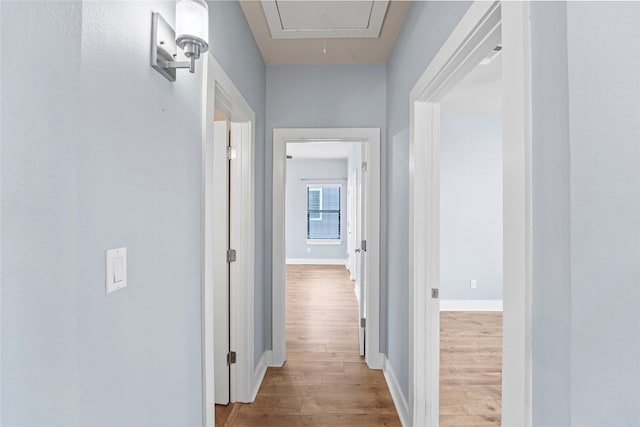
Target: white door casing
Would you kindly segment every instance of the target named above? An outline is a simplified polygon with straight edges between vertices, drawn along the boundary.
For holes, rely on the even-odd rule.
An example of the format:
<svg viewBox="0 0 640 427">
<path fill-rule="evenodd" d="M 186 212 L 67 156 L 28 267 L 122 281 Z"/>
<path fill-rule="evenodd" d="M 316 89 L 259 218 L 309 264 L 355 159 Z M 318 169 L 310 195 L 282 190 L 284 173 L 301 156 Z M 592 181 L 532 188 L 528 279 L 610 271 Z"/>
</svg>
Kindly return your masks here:
<svg viewBox="0 0 640 427">
<path fill-rule="evenodd" d="M 231 146 L 234 158 L 230 162 L 231 193 L 229 198 L 231 214 L 229 220 L 231 240 L 230 248 L 235 250 L 237 259 L 229 264 L 230 284 L 230 350 L 236 353 L 237 363 L 230 365 L 231 392 L 230 397 L 232 402 L 253 402 L 256 392 L 254 361 L 254 321 L 253 287 L 254 283 L 254 228 L 255 212 L 254 208 L 253 147 L 251 143 L 252 130 L 250 122 L 238 122 L 232 119 L 231 124 Z"/>
<path fill-rule="evenodd" d="M 359 177 L 357 181 L 357 203 L 356 224 L 358 240 L 357 243 L 357 270 L 356 281 L 359 310 L 359 317 L 360 321 L 368 319 L 366 299 L 367 291 L 367 266 L 368 262 L 367 257 L 366 243 L 363 244 L 367 237 L 366 230 L 366 224 L 367 216 L 366 209 L 367 161 L 368 157 L 367 148 L 364 144 L 361 148 L 361 157 L 362 161 L 357 170 L 359 173 Z M 366 326 L 359 324 L 359 354 L 366 357 Z"/>
<path fill-rule="evenodd" d="M 380 128 L 289 128 L 273 130 L 273 170 L 272 213 L 272 350 L 271 366 L 282 366 L 286 360 L 285 307 L 285 204 L 284 196 L 286 177 L 286 144 L 319 141 L 360 142 L 367 145 L 368 161 L 367 209 L 368 215 L 366 234 L 368 243 L 367 254 L 369 261 L 367 265 L 368 288 L 365 297 L 368 311 L 367 326 L 366 353 L 365 361 L 370 368 L 382 369 L 384 356 L 379 349 L 380 328 L 379 319 L 380 302 L 379 298 L 380 230 Z"/>
<path fill-rule="evenodd" d="M 215 391 L 215 404 L 228 404 L 230 400 L 230 370 L 226 360 L 229 350 L 229 314 L 228 310 L 229 304 L 229 269 L 226 260 L 226 251 L 229 246 L 229 209 L 228 196 L 226 193 L 224 198 L 217 198 L 216 209 L 212 212 L 213 218 L 215 242 L 213 251 L 214 273 L 214 347 Z M 214 121 L 214 149 L 216 153 L 213 168 L 213 178 L 215 182 L 224 182 L 227 189 L 229 185 L 228 162 L 225 157 L 228 144 L 229 126 L 228 121 Z"/>
<path fill-rule="evenodd" d="M 202 241 L 202 335 L 203 395 L 203 426 L 214 425 L 215 377 L 214 373 L 215 347 L 215 278 L 222 270 L 216 266 L 220 252 L 216 250 L 216 242 L 223 218 L 215 215 L 226 194 L 226 179 L 219 179 L 220 167 L 214 167 L 226 161 L 226 152 L 219 149 L 215 136 L 214 108 L 220 109 L 233 121 L 232 144 L 236 147 L 235 171 L 231 177 L 234 182 L 234 195 L 231 199 L 232 212 L 238 212 L 231 224 L 231 234 L 237 241 L 237 262 L 231 266 L 231 345 L 237 353 L 237 364 L 232 367 L 230 401 L 252 402 L 264 372 L 256 370 L 254 363 L 254 315 L 253 298 L 255 273 L 254 269 L 255 247 L 255 196 L 254 179 L 255 113 L 210 52 L 203 66 L 202 131 L 202 213 L 201 217 Z M 223 258 L 226 263 L 226 252 Z"/>
<path fill-rule="evenodd" d="M 503 383 L 502 425 L 531 426 L 531 279 L 530 275 L 531 249 L 531 177 L 529 47 L 529 5 L 525 2 L 477 2 L 473 4 L 410 92 L 410 262 L 411 328 L 412 341 L 410 375 L 413 379 L 413 404 L 412 425 L 417 426 L 437 426 L 439 407 L 439 313 L 438 300 L 431 297 L 431 290 L 439 288 L 439 136 L 440 124 L 439 101 L 492 47 L 501 42 L 503 47 L 503 179 L 504 192 L 503 207 L 504 228 L 503 239 L 504 254 Z"/>
<path fill-rule="evenodd" d="M 356 242 L 357 242 L 356 228 L 357 222 L 356 218 L 357 190 L 357 170 L 354 170 L 348 178 L 348 183 L 347 212 L 348 216 L 347 231 L 347 267 L 349 270 L 351 280 L 355 280 L 356 262 L 355 263 L 356 254 L 355 250 L 357 246 Z"/>
</svg>

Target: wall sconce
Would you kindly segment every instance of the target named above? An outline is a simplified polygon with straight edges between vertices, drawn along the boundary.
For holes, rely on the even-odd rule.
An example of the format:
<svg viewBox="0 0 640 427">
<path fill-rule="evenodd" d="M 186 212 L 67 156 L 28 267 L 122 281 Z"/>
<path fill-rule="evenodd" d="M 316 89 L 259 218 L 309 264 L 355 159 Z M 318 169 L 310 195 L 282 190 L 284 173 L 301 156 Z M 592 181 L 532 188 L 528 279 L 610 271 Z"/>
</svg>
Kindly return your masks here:
<svg viewBox="0 0 640 427">
<path fill-rule="evenodd" d="M 204 0 L 178 0 L 176 4 L 176 31 L 171 27 L 159 13 L 153 11 L 152 16 L 151 66 L 170 81 L 176 81 L 176 70 L 180 68 L 188 68 L 191 74 L 195 72 L 195 61 L 208 50 L 208 6 Z M 184 50 L 184 56 L 189 60 L 185 61 L 178 61 L 178 47 Z"/>
</svg>

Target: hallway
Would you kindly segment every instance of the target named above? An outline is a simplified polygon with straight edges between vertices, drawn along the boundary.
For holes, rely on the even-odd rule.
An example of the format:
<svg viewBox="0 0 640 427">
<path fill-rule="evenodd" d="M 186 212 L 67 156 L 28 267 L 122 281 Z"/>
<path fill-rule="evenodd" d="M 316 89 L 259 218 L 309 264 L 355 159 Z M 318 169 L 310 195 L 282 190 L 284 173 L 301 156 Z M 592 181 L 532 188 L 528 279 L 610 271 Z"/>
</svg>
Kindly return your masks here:
<svg viewBox="0 0 640 427">
<path fill-rule="evenodd" d="M 281 368 L 269 368 L 255 402 L 251 404 L 237 404 L 226 407 L 216 406 L 216 425 L 239 427 L 246 426 L 401 426 L 382 372 L 368 369 L 358 353 L 358 311 L 353 282 L 349 279 L 348 272 L 343 266 L 315 265 L 287 265 L 286 317 L 287 335 L 287 363 Z"/>
</svg>

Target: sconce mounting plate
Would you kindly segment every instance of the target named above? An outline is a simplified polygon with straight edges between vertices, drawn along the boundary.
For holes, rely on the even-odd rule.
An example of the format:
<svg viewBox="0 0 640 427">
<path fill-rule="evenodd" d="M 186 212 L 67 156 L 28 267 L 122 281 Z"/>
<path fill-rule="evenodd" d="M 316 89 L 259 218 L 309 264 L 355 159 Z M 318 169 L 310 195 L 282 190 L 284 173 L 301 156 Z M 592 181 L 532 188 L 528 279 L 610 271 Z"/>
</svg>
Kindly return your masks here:
<svg viewBox="0 0 640 427">
<path fill-rule="evenodd" d="M 183 68 L 189 62 L 179 62 L 178 59 L 187 59 L 180 53 L 175 41 L 175 31 L 158 12 L 152 12 L 151 41 L 151 66 L 170 81 L 174 82 L 176 79 L 176 68 Z"/>
</svg>

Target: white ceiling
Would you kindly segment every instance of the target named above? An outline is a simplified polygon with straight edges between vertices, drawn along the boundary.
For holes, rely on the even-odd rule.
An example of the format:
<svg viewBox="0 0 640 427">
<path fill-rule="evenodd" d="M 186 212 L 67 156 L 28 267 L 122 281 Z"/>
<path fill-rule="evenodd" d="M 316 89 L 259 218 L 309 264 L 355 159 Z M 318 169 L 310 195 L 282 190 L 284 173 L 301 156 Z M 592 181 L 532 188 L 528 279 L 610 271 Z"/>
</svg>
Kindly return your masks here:
<svg viewBox="0 0 640 427">
<path fill-rule="evenodd" d="M 502 55 L 498 54 L 490 63 L 486 65 L 479 64 L 452 89 L 441 101 L 440 106 L 442 115 L 465 114 L 494 114 L 499 115 L 502 111 L 502 59 Z"/>
<path fill-rule="evenodd" d="M 287 143 L 287 155 L 293 157 L 293 159 L 347 159 L 354 145 L 359 143 L 345 142 L 332 142 L 295 142 Z"/>
<path fill-rule="evenodd" d="M 333 1 L 319 0 L 272 0 L 264 2 L 250 0 L 240 0 L 240 4 L 266 64 L 348 64 L 385 63 L 390 54 L 410 4 L 408 1 L 350 0 Z M 275 27 L 276 37 L 286 34 L 286 38 L 274 38 L 272 31 Z M 270 28 L 265 11 L 270 15 L 272 23 Z M 382 25 L 381 29 L 375 29 L 376 21 Z"/>
</svg>

